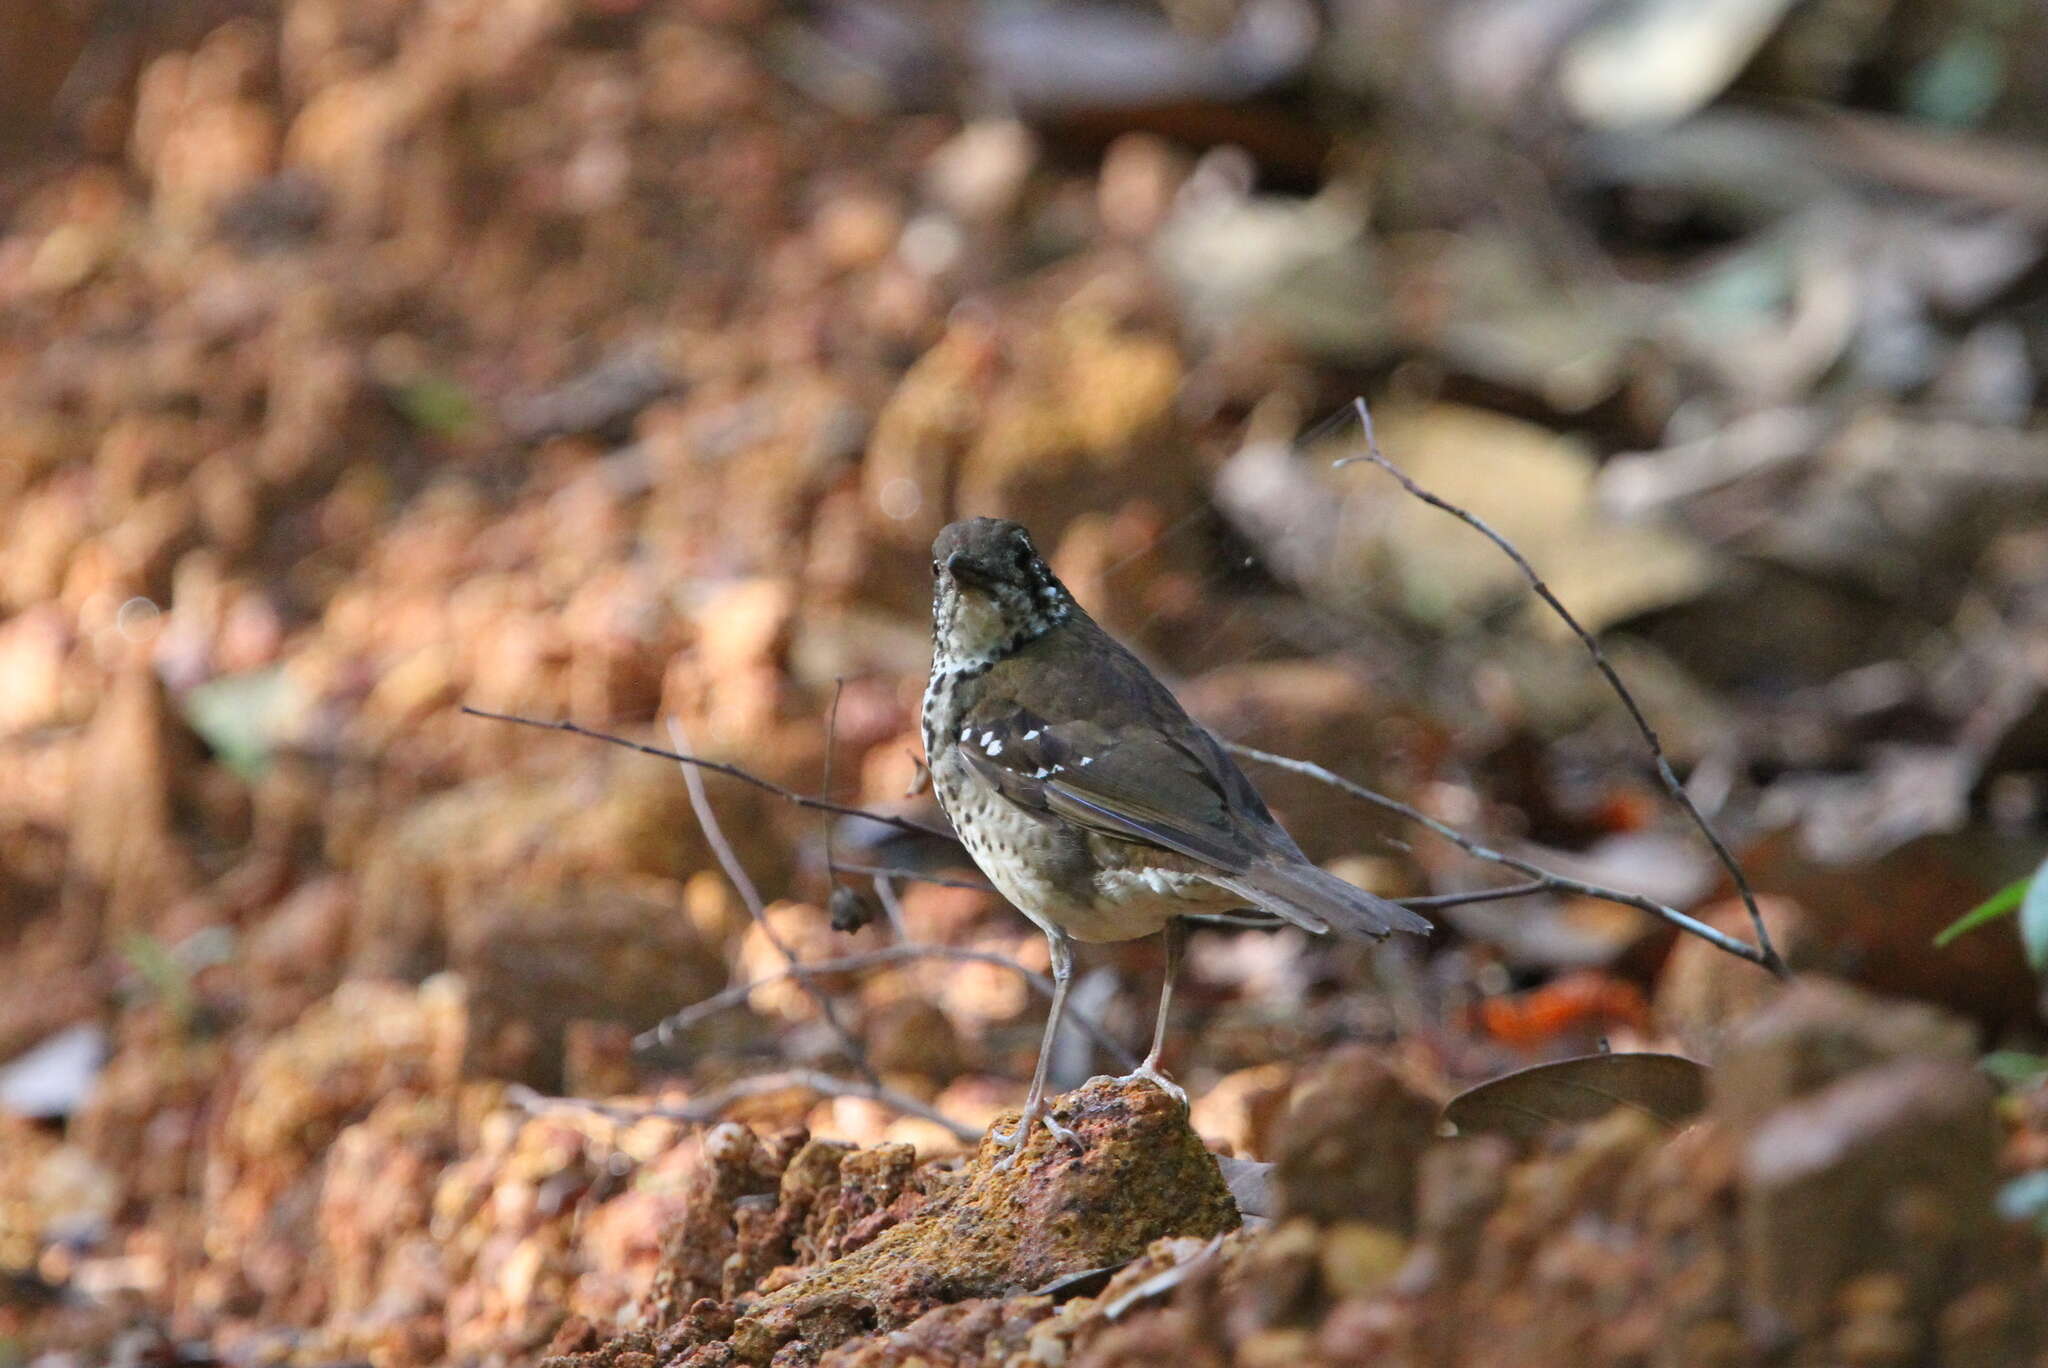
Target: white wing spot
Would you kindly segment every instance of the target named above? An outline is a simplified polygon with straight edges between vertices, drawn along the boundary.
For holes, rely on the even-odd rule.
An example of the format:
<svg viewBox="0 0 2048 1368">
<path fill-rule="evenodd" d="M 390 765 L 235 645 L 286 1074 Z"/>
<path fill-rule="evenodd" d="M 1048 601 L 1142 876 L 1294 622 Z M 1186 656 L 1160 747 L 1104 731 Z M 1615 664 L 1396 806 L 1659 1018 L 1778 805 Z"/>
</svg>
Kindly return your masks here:
<svg viewBox="0 0 2048 1368">
<path fill-rule="evenodd" d="M 1086 766 L 1092 763 L 1094 756 L 1082 756 L 1079 762 L 1080 766 Z"/>
<path fill-rule="evenodd" d="M 1036 739 L 1040 734 L 1040 729 L 1035 728 L 1024 733 L 1021 739 L 1024 741 L 1030 741 Z"/>
<path fill-rule="evenodd" d="M 985 747 L 987 754 L 993 757 L 999 755 L 1003 748 L 1003 744 L 1001 740 L 996 740 L 992 742 L 985 741 Z"/>
</svg>

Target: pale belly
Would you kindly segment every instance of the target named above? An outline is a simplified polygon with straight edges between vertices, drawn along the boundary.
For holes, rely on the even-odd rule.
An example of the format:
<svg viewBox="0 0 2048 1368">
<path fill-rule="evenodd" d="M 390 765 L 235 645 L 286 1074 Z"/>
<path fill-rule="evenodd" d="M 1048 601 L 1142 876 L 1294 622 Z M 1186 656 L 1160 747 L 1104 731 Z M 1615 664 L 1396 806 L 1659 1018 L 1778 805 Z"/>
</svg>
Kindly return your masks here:
<svg viewBox="0 0 2048 1368">
<path fill-rule="evenodd" d="M 1095 943 L 1134 939 L 1159 932 L 1172 917 L 1242 904 L 1242 900 L 1194 874 L 1166 870 L 1103 868 L 1061 824 L 1037 818 L 1004 799 L 960 760 L 934 768 L 935 791 L 975 863 L 1009 901 L 1044 930 L 1057 929 L 1079 941 Z"/>
</svg>

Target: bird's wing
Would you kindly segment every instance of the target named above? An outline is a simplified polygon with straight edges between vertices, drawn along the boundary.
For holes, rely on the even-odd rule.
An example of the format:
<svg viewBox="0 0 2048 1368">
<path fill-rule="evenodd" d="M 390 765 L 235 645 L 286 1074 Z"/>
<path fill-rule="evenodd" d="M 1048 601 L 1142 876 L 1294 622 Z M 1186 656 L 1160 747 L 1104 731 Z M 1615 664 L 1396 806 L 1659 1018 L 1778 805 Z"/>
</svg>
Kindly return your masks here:
<svg viewBox="0 0 2048 1368">
<path fill-rule="evenodd" d="M 1263 853 L 1235 829 L 1223 776 L 1194 749 L 1157 730 L 1136 730 L 1117 735 L 1093 721 L 1052 722 L 1015 705 L 972 709 L 963 721 L 959 751 L 1001 795 L 1023 807 L 1048 813 L 1112 838 L 1155 845 L 1230 872 L 1238 872 Z"/>
<path fill-rule="evenodd" d="M 1254 788 L 1211 734 L 1188 717 L 1171 695 L 1137 660 L 1081 616 L 1078 631 L 1047 634 L 1023 649 L 1021 664 L 1039 669 L 1005 671 L 1001 663 L 985 677 L 981 693 L 963 715 L 957 750 L 1007 800 L 1102 836 L 1170 851 L 1207 867 L 1210 880 L 1264 911 L 1318 933 L 1331 930 L 1378 939 L 1394 928 L 1427 933 L 1429 923 L 1406 909 L 1347 883 L 1313 866 L 1274 820 Z M 1060 689 L 1020 696 L 1019 679 L 1059 679 Z"/>
</svg>

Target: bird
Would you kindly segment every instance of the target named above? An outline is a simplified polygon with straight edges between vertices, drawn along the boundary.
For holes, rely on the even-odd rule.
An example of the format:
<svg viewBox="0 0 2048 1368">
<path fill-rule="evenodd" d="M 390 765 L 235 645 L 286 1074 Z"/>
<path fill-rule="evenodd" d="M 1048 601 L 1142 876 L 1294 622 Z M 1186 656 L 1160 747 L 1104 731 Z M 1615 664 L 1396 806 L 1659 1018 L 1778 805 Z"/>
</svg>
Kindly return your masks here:
<svg viewBox="0 0 2048 1368">
<path fill-rule="evenodd" d="M 1249 908 L 1312 932 L 1382 940 L 1395 930 L 1427 935 L 1431 924 L 1414 912 L 1326 873 L 1305 857 L 1215 735 L 1189 716 L 1168 688 L 1130 651 L 1091 618 L 1041 557 L 1024 526 L 980 516 L 946 525 L 933 543 L 933 658 L 921 709 L 921 731 L 934 793 L 965 849 L 998 892 L 1041 929 L 1050 942 L 1053 994 L 1033 1076 L 1017 1126 L 996 1136 L 1014 1163 L 1038 1123 L 1072 1147 L 1081 1142 L 1045 1105 L 1046 1073 L 1072 976 L 1074 943 L 1122 942 L 1158 933 L 1164 938 L 1166 966 L 1150 1050 L 1130 1078 L 1148 1080 L 1185 1105 L 1187 1095 L 1160 1070 L 1160 1058 L 1188 918 Z"/>
</svg>

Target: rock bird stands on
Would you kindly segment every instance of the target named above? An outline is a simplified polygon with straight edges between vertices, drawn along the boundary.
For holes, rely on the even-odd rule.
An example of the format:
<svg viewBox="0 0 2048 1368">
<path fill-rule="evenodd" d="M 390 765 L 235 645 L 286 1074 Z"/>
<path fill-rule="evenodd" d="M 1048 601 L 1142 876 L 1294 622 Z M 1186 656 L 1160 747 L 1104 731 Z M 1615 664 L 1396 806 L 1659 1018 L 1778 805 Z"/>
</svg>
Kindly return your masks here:
<svg viewBox="0 0 2048 1368">
<path fill-rule="evenodd" d="M 1048 1054 L 1057 1032 L 1071 975 L 1073 941 L 1111 942 L 1164 933 L 1168 964 L 1150 1051 L 1136 1074 L 1185 1099 L 1157 1068 L 1182 938 L 1181 916 L 1253 907 L 1313 932 L 1384 938 L 1394 929 L 1426 934 L 1427 920 L 1316 868 L 1281 827 L 1213 734 L 1192 719 L 1142 663 L 1091 619 L 1039 557 L 1025 529 L 1012 522 L 980 517 L 945 527 L 934 542 L 934 658 L 922 710 L 923 738 L 937 796 L 966 848 L 998 889 L 1049 938 L 1055 990 L 1034 1076 L 1017 1130 L 1002 1139 L 1020 1153 L 1038 1120 L 1070 1143 L 1075 1136 L 1043 1108 Z"/>
</svg>

